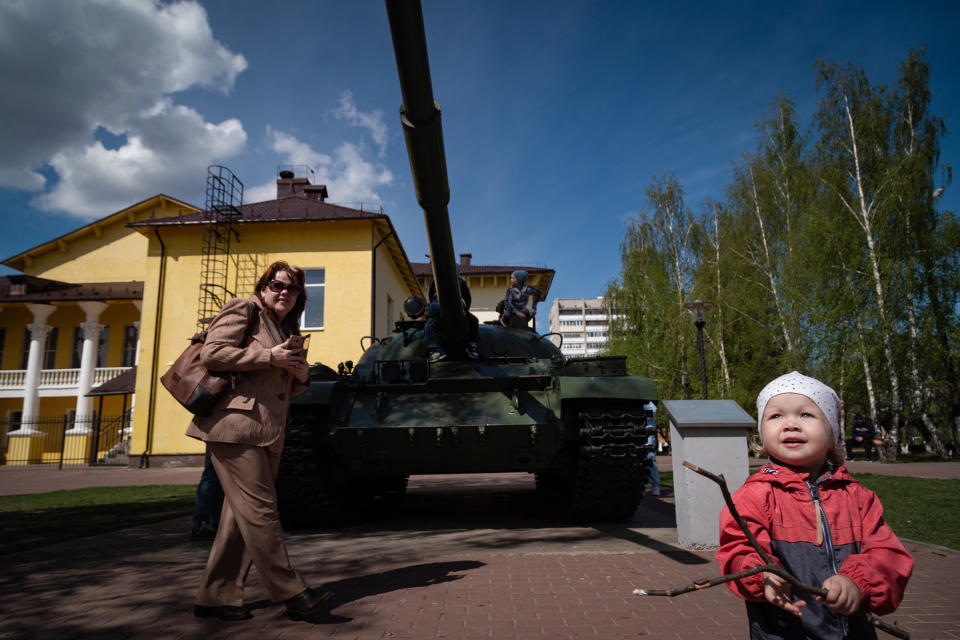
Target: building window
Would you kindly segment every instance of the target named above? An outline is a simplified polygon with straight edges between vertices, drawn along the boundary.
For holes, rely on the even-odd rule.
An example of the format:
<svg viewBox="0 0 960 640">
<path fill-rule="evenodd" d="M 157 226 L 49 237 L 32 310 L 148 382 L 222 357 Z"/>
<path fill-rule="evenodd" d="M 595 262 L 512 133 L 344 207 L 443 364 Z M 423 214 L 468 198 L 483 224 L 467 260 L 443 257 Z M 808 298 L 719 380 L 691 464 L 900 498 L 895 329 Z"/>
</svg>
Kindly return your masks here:
<svg viewBox="0 0 960 640">
<path fill-rule="evenodd" d="M 78 326 L 74 328 L 73 343 L 70 368 L 79 369 L 82 365 L 82 356 L 84 336 L 84 332 L 82 326 Z M 107 347 L 109 338 L 109 326 L 104 326 L 100 334 L 97 357 L 96 367 L 105 367 Z"/>
<path fill-rule="evenodd" d="M 43 368 L 46 369 L 52 369 L 56 368 L 56 355 L 58 336 L 58 327 L 54 327 L 49 330 L 47 337 L 44 351 Z"/>
<path fill-rule="evenodd" d="M 0 369 L 2 369 L 2 363 L 6 337 L 6 328 L 0 328 Z"/>
<path fill-rule="evenodd" d="M 53 327 L 48 332 L 42 357 L 41 364 L 43 369 L 54 369 L 55 367 L 57 342 L 58 338 L 58 327 Z M 25 371 L 28 367 L 29 353 L 31 340 L 31 336 L 29 328 L 24 327 L 23 344 L 21 354 L 20 369 Z"/>
<path fill-rule="evenodd" d="M 7 411 L 6 430 L 3 435 L 3 445 L 4 449 L 8 449 L 9 444 L 7 436 L 8 433 L 17 430 L 21 427 L 22 417 L 22 411 L 18 410 Z"/>
<path fill-rule="evenodd" d="M 136 359 L 137 337 L 137 327 L 134 325 L 127 325 L 124 329 L 124 336 L 122 360 L 122 366 L 129 367 L 134 366 Z"/>
<path fill-rule="evenodd" d="M 100 333 L 96 367 L 106 367 L 107 355 L 107 350 L 109 339 L 110 328 L 108 325 L 103 327 Z"/>
<path fill-rule="evenodd" d="M 307 300 L 306 305 L 301 321 L 301 327 L 305 329 L 320 330 L 324 328 L 324 303 L 325 281 L 325 269 L 305 269 L 305 280 Z"/>
<path fill-rule="evenodd" d="M 74 369 L 78 369 L 81 367 L 83 343 L 83 330 L 81 326 L 74 327 L 70 368 Z"/>
<path fill-rule="evenodd" d="M 25 327 L 23 337 L 23 342 L 21 354 L 20 369 L 22 370 L 26 370 L 28 366 L 29 349 L 31 338 L 29 329 Z"/>
</svg>

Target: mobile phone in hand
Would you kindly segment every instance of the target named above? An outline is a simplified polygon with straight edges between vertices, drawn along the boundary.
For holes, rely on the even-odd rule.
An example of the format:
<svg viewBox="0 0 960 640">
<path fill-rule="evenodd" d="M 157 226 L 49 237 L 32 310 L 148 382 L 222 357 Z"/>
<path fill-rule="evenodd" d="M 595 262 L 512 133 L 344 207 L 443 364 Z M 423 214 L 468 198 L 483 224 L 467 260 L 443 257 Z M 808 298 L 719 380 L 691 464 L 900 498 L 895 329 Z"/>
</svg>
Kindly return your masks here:
<svg viewBox="0 0 960 640">
<path fill-rule="evenodd" d="M 306 351 L 309 344 L 309 336 L 297 335 L 291 335 L 289 338 L 288 348 L 292 350 L 302 350 Z"/>
</svg>

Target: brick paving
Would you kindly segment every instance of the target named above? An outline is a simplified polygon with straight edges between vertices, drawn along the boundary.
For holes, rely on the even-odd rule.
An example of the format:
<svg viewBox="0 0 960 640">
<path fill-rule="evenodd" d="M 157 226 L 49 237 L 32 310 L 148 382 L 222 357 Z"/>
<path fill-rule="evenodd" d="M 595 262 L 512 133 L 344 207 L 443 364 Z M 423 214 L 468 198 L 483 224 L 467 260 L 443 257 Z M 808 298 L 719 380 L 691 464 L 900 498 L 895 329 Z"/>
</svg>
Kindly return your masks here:
<svg viewBox="0 0 960 640">
<path fill-rule="evenodd" d="M 309 583 L 336 592 L 326 610 L 298 623 L 287 619 L 279 606 L 271 604 L 254 568 L 249 579 L 245 603 L 253 609 L 254 619 L 231 623 L 191 617 L 190 610 L 210 542 L 190 539 L 188 516 L 0 558 L 0 638 L 346 638 L 364 640 L 586 638 L 627 639 L 745 638 L 746 624 L 742 602 L 722 587 L 671 598 L 633 596 L 632 589 L 676 586 L 718 573 L 712 554 L 678 548 L 670 495 L 647 500 L 627 525 L 574 526 L 557 524 L 538 516 L 531 478 L 523 473 L 490 476 L 414 477 L 406 503 L 400 511 L 379 510 L 355 525 L 334 529 L 292 532 L 287 535 L 290 555 Z M 959 553 L 926 545 L 907 543 L 917 565 L 900 610 L 888 617 L 911 631 L 914 639 L 960 638 Z"/>
</svg>

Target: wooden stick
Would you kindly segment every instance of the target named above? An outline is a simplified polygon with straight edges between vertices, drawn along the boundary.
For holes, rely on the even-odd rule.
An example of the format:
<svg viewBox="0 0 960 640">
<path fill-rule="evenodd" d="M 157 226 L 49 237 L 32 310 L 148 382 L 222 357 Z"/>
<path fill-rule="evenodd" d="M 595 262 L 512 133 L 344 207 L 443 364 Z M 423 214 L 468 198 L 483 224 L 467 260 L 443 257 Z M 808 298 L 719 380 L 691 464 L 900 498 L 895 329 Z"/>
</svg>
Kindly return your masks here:
<svg viewBox="0 0 960 640">
<path fill-rule="evenodd" d="M 722 474 L 714 474 L 685 460 L 682 465 L 710 479 L 719 485 L 726 505 L 730 513 L 746 536 L 751 546 L 758 552 L 764 563 L 736 573 L 705 579 L 697 580 L 688 585 L 663 589 L 636 589 L 632 592 L 636 595 L 664 596 L 672 597 L 686 593 L 702 590 L 762 572 L 773 573 L 788 581 L 794 589 L 826 598 L 827 590 L 816 586 L 805 584 L 777 564 L 764 548 L 760 545 L 735 507 L 727 485 Z M 878 629 L 903 640 L 910 640 L 910 634 L 904 629 L 888 623 L 868 611 L 859 610 L 854 615 L 863 619 Z"/>
</svg>

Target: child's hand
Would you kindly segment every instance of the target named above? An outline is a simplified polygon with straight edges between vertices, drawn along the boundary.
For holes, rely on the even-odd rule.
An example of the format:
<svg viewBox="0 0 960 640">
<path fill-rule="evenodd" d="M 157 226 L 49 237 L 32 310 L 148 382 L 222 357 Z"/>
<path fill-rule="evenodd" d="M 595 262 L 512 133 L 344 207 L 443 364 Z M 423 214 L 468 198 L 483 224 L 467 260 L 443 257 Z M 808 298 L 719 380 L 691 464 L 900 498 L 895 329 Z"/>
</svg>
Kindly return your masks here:
<svg viewBox="0 0 960 640">
<path fill-rule="evenodd" d="M 792 600 L 792 590 L 790 584 L 780 576 L 772 573 L 763 572 L 764 584 L 764 595 L 767 601 L 774 605 L 798 616 L 802 616 L 801 607 L 806 607 L 806 602 L 802 600 Z"/>
<path fill-rule="evenodd" d="M 827 597 L 817 597 L 818 602 L 824 602 L 833 610 L 842 615 L 851 615 L 859 609 L 862 599 L 862 595 L 859 589 L 853 581 L 845 576 L 837 574 L 824 581 L 822 587 L 828 591 Z"/>
</svg>

